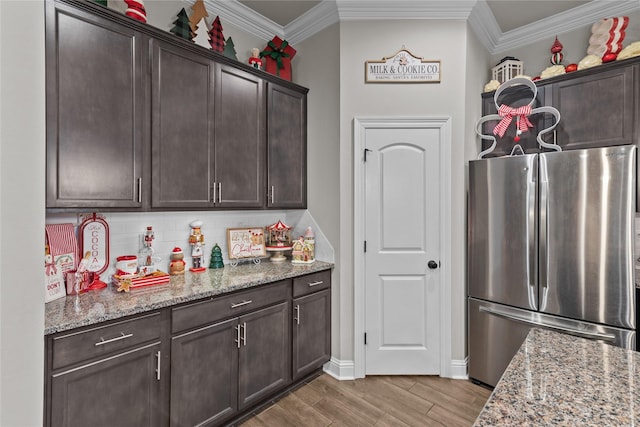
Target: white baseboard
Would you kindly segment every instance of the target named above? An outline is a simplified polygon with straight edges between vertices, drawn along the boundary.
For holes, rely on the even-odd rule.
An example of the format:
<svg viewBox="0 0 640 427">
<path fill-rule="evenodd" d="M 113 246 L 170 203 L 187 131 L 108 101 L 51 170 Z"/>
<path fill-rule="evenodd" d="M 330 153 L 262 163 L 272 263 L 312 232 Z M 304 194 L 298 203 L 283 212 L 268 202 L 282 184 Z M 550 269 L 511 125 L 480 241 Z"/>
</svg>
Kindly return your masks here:
<svg viewBox="0 0 640 427">
<path fill-rule="evenodd" d="M 339 380 L 351 380 L 355 379 L 355 375 L 354 362 L 350 360 L 342 361 L 332 357 L 330 361 L 325 364 L 323 368 L 326 373 Z M 468 358 L 461 360 L 452 360 L 450 366 L 450 378 L 455 379 L 468 379 Z"/>
<path fill-rule="evenodd" d="M 456 379 L 468 379 L 468 357 L 464 357 L 466 358 L 462 360 L 452 360 L 450 370 L 451 374 L 451 378 Z"/>
<path fill-rule="evenodd" d="M 354 370 L 354 363 L 352 360 L 346 361 L 341 361 L 337 359 L 332 357 L 330 361 L 325 364 L 323 368 L 326 373 L 339 380 L 351 380 L 355 379 Z"/>
</svg>

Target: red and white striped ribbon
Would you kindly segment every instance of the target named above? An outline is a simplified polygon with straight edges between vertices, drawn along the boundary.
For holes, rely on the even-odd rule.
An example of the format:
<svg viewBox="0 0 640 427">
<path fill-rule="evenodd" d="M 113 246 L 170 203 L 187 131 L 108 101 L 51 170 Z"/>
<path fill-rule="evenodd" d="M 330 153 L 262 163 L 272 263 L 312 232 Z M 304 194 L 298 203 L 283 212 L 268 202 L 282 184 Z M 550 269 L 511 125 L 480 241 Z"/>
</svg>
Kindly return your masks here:
<svg viewBox="0 0 640 427">
<path fill-rule="evenodd" d="M 514 116 L 520 116 L 518 123 L 518 129 L 523 132 L 529 129 L 528 128 L 533 126 L 528 118 L 532 110 L 530 105 L 523 106 L 516 108 L 503 104 L 498 108 L 498 113 L 503 119 L 494 127 L 493 134 L 503 137 Z"/>
</svg>

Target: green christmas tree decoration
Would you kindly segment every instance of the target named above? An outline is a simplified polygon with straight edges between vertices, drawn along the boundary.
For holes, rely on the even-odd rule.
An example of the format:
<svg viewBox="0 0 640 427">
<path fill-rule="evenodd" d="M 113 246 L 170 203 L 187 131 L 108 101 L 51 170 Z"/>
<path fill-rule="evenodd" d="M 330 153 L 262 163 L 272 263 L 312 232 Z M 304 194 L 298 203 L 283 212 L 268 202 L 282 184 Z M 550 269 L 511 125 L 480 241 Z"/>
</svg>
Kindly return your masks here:
<svg viewBox="0 0 640 427">
<path fill-rule="evenodd" d="M 186 40 L 193 41 L 194 35 L 190 25 L 189 18 L 184 8 L 178 13 L 177 18 L 174 22 L 174 27 L 169 31 L 179 37 L 186 39 Z"/>
<path fill-rule="evenodd" d="M 237 56 L 233 41 L 231 37 L 228 37 L 226 41 L 223 54 L 226 57 L 233 59 L 237 61 Z"/>
<path fill-rule="evenodd" d="M 221 249 L 217 243 L 216 243 L 212 249 L 210 260 L 209 268 L 211 269 L 215 269 L 224 268 L 224 266 Z"/>
</svg>

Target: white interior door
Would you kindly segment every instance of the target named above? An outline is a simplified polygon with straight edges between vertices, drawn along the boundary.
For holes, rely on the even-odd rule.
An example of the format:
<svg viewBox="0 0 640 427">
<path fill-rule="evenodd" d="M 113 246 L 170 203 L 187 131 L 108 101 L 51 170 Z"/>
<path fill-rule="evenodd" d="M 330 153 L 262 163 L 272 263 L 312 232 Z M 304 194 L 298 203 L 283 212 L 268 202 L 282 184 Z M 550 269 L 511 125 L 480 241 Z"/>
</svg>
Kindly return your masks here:
<svg viewBox="0 0 640 427">
<path fill-rule="evenodd" d="M 365 170 L 365 228 L 366 250 L 364 257 L 365 269 L 365 330 L 366 336 L 365 357 L 365 374 L 440 374 L 440 276 L 439 272 L 440 240 L 440 131 L 432 128 L 384 128 L 367 130 L 365 138 L 366 157 Z"/>
</svg>

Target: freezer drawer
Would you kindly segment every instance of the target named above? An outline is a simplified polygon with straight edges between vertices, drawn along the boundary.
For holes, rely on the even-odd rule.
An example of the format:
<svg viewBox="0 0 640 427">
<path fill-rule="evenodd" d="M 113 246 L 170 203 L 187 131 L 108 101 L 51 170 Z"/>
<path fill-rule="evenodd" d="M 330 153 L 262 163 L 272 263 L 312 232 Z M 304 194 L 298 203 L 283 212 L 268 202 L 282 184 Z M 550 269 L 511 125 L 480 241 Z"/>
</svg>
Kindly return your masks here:
<svg viewBox="0 0 640 427">
<path fill-rule="evenodd" d="M 468 304 L 468 313 L 469 377 L 491 386 L 495 386 L 512 358 L 519 348 L 532 327 L 541 327 L 586 338 L 597 340 L 621 347 L 635 350 L 635 331 L 625 329 L 610 327 L 547 315 L 537 312 L 528 311 L 475 299 L 469 297 Z"/>
</svg>

